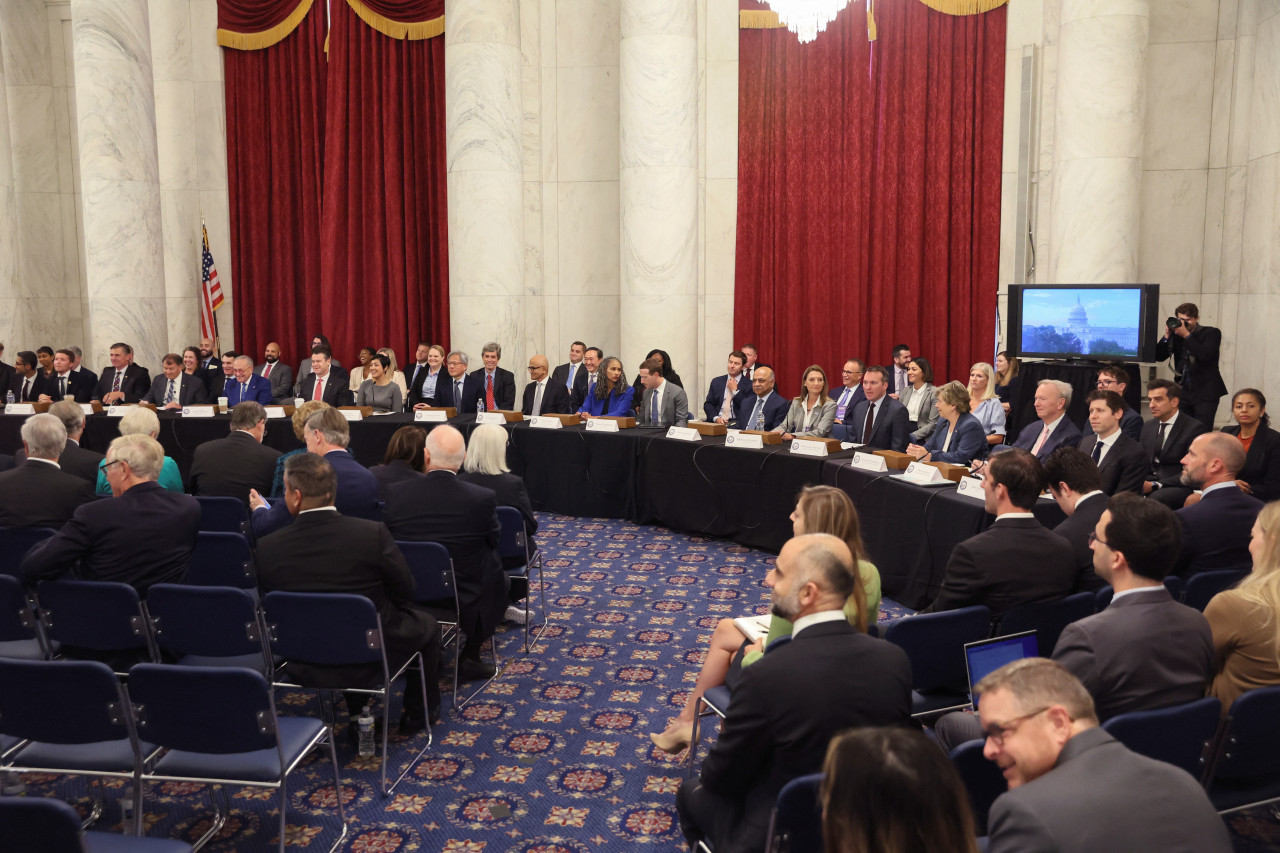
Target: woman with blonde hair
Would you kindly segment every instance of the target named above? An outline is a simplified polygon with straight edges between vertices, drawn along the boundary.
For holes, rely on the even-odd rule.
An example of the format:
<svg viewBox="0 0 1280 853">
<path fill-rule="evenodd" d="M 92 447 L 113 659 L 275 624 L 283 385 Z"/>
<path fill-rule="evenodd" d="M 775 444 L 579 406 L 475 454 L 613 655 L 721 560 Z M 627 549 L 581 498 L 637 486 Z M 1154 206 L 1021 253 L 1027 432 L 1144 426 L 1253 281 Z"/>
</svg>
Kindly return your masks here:
<svg viewBox="0 0 1280 853">
<path fill-rule="evenodd" d="M 294 433 L 298 440 L 303 446 L 294 450 L 284 453 L 278 458 L 272 486 L 271 498 L 280 498 L 284 496 L 283 483 L 284 468 L 287 460 L 294 455 L 307 452 L 305 445 L 305 423 L 314 413 L 331 406 L 323 401 L 309 400 L 296 408 L 291 420 Z"/>
<path fill-rule="evenodd" d="M 1005 411 L 998 396 L 994 369 L 988 362 L 978 362 L 971 367 L 967 389 L 970 399 L 970 412 L 981 424 L 988 445 L 999 445 L 1004 443 L 1006 432 L 1006 424 Z"/>
<path fill-rule="evenodd" d="M 145 435 L 157 440 L 160 429 L 160 422 L 156 412 L 144 406 L 135 406 L 128 409 L 121 419 L 118 428 L 120 435 Z M 157 481 L 165 489 L 173 492 L 184 493 L 184 488 L 180 471 L 176 462 L 172 457 L 165 455 L 162 469 Z M 105 461 L 99 465 L 98 476 L 95 490 L 98 495 L 111 495 L 112 491 L 103 468 Z"/>
<path fill-rule="evenodd" d="M 1249 549 L 1253 560 L 1252 571 L 1235 588 L 1224 591 L 1213 597 L 1203 612 L 1212 630 L 1216 662 L 1215 675 L 1207 694 L 1222 701 L 1222 714 L 1227 714 L 1232 703 L 1243 693 L 1256 688 L 1280 684 L 1280 500 L 1265 505 L 1254 523 Z"/>
<path fill-rule="evenodd" d="M 936 396 L 935 405 L 939 414 L 935 428 L 923 445 L 909 444 L 906 450 L 907 454 L 920 461 L 931 461 L 955 464 L 972 465 L 975 459 L 985 459 L 989 451 L 983 436 L 983 426 L 970 412 L 970 397 L 966 388 L 957 381 L 951 381 L 939 388 Z"/>
<path fill-rule="evenodd" d="M 775 428 L 774 432 L 783 434 L 783 438 L 789 440 L 797 436 L 830 437 L 837 405 L 828 395 L 828 382 L 823 368 L 816 364 L 806 368 L 802 376 L 802 393 L 792 400 L 790 408 L 782 424 Z"/>
</svg>

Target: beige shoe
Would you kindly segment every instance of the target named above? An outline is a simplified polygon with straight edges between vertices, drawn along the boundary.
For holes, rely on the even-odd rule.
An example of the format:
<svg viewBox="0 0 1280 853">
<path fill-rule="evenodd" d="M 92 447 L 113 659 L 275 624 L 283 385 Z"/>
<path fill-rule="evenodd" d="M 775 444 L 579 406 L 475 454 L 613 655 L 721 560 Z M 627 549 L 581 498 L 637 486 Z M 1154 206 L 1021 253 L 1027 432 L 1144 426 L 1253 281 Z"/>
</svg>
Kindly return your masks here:
<svg viewBox="0 0 1280 853">
<path fill-rule="evenodd" d="M 693 732 L 693 723 L 683 724 L 674 721 L 661 733 L 651 733 L 650 737 L 652 741 L 659 749 L 670 754 L 675 754 L 681 752 L 691 743 Z"/>
</svg>

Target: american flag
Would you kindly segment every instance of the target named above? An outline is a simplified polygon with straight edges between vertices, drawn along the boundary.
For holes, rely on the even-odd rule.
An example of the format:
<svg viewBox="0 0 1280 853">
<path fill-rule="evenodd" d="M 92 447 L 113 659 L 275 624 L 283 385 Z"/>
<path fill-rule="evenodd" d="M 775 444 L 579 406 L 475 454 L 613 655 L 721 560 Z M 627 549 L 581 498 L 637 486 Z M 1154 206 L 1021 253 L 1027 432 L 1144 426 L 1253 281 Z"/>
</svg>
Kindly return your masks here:
<svg viewBox="0 0 1280 853">
<path fill-rule="evenodd" d="M 223 295 L 220 282 L 209 247 L 207 229 L 202 225 L 203 244 L 202 261 L 202 279 L 200 291 L 200 320 L 202 337 L 216 338 L 216 324 L 214 312 L 223 302 Z"/>
</svg>

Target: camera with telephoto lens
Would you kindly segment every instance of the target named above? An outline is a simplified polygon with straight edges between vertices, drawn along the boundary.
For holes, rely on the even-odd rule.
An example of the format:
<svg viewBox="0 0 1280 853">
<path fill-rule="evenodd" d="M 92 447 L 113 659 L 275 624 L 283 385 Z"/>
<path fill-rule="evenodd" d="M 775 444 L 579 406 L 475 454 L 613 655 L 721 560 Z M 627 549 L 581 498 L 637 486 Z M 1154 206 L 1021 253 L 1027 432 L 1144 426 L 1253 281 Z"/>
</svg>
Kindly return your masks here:
<svg viewBox="0 0 1280 853">
<path fill-rule="evenodd" d="M 1184 321 L 1174 315 L 1166 319 L 1166 326 L 1169 331 L 1172 331 L 1185 324 Z"/>
</svg>

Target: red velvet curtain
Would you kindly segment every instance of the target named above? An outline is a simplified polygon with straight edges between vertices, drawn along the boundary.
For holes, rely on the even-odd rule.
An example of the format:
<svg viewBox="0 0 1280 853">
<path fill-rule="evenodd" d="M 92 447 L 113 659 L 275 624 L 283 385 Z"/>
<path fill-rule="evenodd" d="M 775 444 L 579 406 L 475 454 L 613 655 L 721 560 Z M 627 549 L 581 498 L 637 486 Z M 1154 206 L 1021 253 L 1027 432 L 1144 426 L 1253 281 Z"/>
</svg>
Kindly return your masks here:
<svg viewBox="0 0 1280 853">
<path fill-rule="evenodd" d="M 445 136 L 444 37 L 398 40 L 381 33 L 364 23 L 345 2 L 332 2 L 325 168 L 325 203 L 321 241 L 325 266 L 319 288 L 325 328 L 342 360 L 353 359 L 361 346 L 392 346 L 402 364 L 410 360 L 419 339 L 449 345 Z M 397 21 L 422 21 L 443 14 L 443 0 L 365 0 L 366 7 Z"/>
<path fill-rule="evenodd" d="M 893 345 L 904 342 L 931 361 L 938 385 L 952 377 L 966 381 L 970 363 L 992 358 L 998 273 L 1006 8 L 971 16 L 951 16 L 931 10 L 916 0 L 875 4 L 878 41 L 868 42 L 864 3 L 851 3 L 816 41 L 804 46 L 786 29 L 743 29 L 740 33 L 739 169 L 734 341 L 758 344 L 761 361 L 775 365 L 784 394 L 797 392 L 801 371 L 813 362 L 824 366 L 833 385 L 846 358 L 863 357 L 871 364 L 887 364 Z"/>
</svg>

